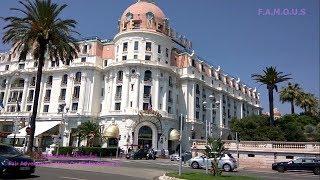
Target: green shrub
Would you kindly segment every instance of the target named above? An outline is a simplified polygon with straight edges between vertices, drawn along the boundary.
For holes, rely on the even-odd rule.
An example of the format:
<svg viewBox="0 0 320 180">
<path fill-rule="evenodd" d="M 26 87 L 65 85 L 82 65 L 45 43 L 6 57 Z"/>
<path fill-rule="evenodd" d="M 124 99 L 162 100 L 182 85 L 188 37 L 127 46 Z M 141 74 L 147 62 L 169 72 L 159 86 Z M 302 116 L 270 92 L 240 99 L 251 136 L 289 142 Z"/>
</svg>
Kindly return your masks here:
<svg viewBox="0 0 320 180">
<path fill-rule="evenodd" d="M 91 156 L 106 157 L 115 156 L 116 154 L 117 149 L 116 147 L 114 148 L 110 147 L 110 148 L 90 147 L 80 147 L 77 151 L 77 155 L 82 156 L 80 155 L 87 156 Z M 60 147 L 59 150 L 59 155 L 63 155 L 72 156 L 72 153 L 74 149 L 77 149 L 77 147 Z M 57 148 L 53 151 L 53 155 L 56 155 Z M 120 149 L 118 152 L 120 153 Z"/>
<path fill-rule="evenodd" d="M 73 150 L 75 147 L 59 147 L 59 155 L 71 155 Z M 56 156 L 57 150 L 57 148 L 54 148 L 56 149 L 52 152 L 54 156 L 55 154 Z"/>
</svg>

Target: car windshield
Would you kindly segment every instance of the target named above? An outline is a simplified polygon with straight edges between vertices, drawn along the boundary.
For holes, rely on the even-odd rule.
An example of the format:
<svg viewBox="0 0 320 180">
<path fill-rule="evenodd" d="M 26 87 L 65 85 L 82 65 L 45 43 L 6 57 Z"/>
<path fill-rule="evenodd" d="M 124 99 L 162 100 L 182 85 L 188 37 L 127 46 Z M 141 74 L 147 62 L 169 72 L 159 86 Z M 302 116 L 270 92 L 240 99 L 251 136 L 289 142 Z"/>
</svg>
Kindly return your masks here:
<svg viewBox="0 0 320 180">
<path fill-rule="evenodd" d="M 294 163 L 302 163 L 302 159 L 300 158 L 293 160 Z"/>
<path fill-rule="evenodd" d="M 230 154 L 228 153 L 227 155 L 231 158 L 235 158 Z"/>
<path fill-rule="evenodd" d="M 0 145 L 0 155 L 14 156 L 21 155 L 21 153 L 19 151 L 12 147 L 8 146 Z"/>
</svg>

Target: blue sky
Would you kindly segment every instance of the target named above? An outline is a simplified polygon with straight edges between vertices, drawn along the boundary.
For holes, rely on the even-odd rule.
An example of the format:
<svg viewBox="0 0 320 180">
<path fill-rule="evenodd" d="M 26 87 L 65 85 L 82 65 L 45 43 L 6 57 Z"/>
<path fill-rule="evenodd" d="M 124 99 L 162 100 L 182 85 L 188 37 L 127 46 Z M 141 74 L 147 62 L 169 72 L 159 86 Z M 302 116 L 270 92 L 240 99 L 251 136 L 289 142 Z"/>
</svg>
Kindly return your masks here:
<svg viewBox="0 0 320 180">
<path fill-rule="evenodd" d="M 263 68 L 270 65 L 275 66 L 281 71 L 292 74 L 292 82 L 299 83 L 305 90 L 313 93 L 319 96 L 319 0 L 207 0 L 156 0 L 157 4 L 161 7 L 169 19 L 172 27 L 183 34 L 192 41 L 196 53 L 210 63 L 216 66 L 220 65 L 224 71 L 231 75 L 240 77 L 243 82 L 250 86 L 256 86 L 261 93 L 262 104 L 264 111 L 268 111 L 268 99 L 265 86 L 260 86 L 251 79 L 251 74 L 261 72 Z M 102 38 L 113 38 L 117 31 L 117 22 L 122 13 L 134 0 L 90 0 L 56 0 L 56 2 L 69 4 L 62 17 L 75 18 L 78 22 L 78 30 L 84 37 L 93 36 L 98 36 Z M 266 13 L 266 9 L 276 9 L 274 8 L 286 9 L 305 9 L 305 15 L 295 16 L 275 15 L 277 16 L 264 16 L 258 14 L 258 9 L 262 9 L 262 12 Z M 16 15 L 9 11 L 9 7 L 17 7 L 18 4 L 16 0 L 1 0 L 0 5 L 0 16 Z M 274 106 L 279 108 L 281 112 L 288 113 L 290 108 L 289 104 L 281 104 L 276 93 Z M 0 43 L 0 51 L 6 50 L 10 46 Z M 4 31 L 0 29 L 0 37 Z M 3 28 L 3 22 L 1 22 L 0 27 Z M 286 85 L 281 83 L 280 87 Z"/>
</svg>

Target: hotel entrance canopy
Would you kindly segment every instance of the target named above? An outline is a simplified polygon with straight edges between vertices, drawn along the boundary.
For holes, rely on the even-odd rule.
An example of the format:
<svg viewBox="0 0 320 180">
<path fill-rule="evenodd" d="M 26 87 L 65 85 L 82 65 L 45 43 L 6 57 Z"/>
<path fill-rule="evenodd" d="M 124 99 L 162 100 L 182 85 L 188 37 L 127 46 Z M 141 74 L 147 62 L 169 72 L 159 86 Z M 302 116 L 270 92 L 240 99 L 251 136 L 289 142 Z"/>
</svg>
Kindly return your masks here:
<svg viewBox="0 0 320 180">
<path fill-rule="evenodd" d="M 35 134 L 35 138 L 36 137 L 41 134 L 51 129 L 61 123 L 59 122 L 61 121 L 39 121 L 41 122 L 36 122 Z M 27 134 L 26 131 L 27 126 L 19 130 L 19 133 L 16 134 L 16 138 L 25 138 Z M 11 134 L 6 137 L 8 138 L 14 138 L 14 134 Z"/>
</svg>

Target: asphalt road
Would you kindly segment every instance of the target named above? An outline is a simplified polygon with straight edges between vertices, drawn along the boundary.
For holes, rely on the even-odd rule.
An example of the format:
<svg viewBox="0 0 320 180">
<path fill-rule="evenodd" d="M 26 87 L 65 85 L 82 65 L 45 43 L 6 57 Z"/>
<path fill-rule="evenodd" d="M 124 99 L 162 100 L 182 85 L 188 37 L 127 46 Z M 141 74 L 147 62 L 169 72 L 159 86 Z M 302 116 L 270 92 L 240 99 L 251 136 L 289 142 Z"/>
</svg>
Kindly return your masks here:
<svg viewBox="0 0 320 180">
<path fill-rule="evenodd" d="M 146 180 L 141 178 L 120 175 L 95 172 L 86 171 L 78 170 L 60 169 L 56 168 L 38 167 L 35 174 L 29 177 L 10 177 L 5 179 L 28 179 L 33 180 L 31 179 L 38 180 L 107 180 L 111 179 L 118 180 Z"/>
<path fill-rule="evenodd" d="M 98 180 L 102 179 L 104 180 L 108 179 L 123 180 L 132 180 L 153 179 L 158 176 L 166 172 L 178 171 L 178 162 L 171 162 L 167 160 L 121 160 L 116 162 L 118 165 L 114 167 L 108 166 L 91 166 L 71 164 L 65 164 L 67 165 L 59 164 L 53 165 L 49 164 L 45 167 L 37 167 L 36 173 L 32 176 L 28 178 L 21 178 L 19 179 L 60 180 Z M 240 175 L 251 176 L 256 177 L 260 179 L 273 180 L 310 180 L 319 180 L 320 176 L 316 176 L 311 172 L 300 171 L 280 173 L 275 171 L 265 170 L 248 170 L 242 169 L 235 172 L 231 172 L 229 173 L 225 172 L 222 174 L 229 175 Z M 183 167 L 183 172 L 205 172 L 205 170 L 196 170 L 189 168 L 186 164 Z M 10 179 L 16 179 L 15 177 Z"/>
</svg>

